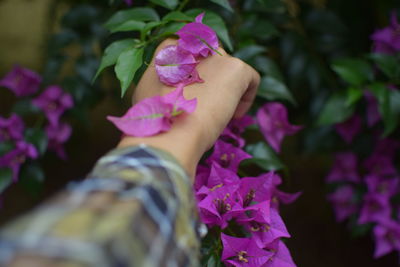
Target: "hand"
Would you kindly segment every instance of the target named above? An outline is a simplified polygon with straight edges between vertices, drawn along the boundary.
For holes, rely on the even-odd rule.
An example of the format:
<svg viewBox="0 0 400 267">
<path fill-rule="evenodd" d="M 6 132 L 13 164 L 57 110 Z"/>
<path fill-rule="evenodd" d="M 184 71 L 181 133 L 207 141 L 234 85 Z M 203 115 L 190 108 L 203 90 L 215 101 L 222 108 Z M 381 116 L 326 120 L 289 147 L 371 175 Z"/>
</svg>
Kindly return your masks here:
<svg viewBox="0 0 400 267">
<path fill-rule="evenodd" d="M 126 146 L 144 143 L 169 151 L 180 161 L 189 173 L 193 174 L 198 161 L 204 152 L 213 145 L 228 123 L 234 117 L 241 117 L 246 113 L 254 100 L 259 82 L 259 74 L 251 67 L 242 61 L 227 54 L 223 49 L 219 48 L 221 55 L 215 54 L 201 60 L 197 67 L 200 77 L 205 81 L 184 87 L 184 95 L 186 99 L 197 98 L 197 107 L 195 112 L 177 118 L 169 132 L 146 138 L 124 137 L 119 146 Z M 136 87 L 133 97 L 134 102 L 140 101 L 141 99 L 157 95 L 164 95 L 175 88 L 162 84 L 159 80 L 154 67 L 154 56 L 153 60 Z M 167 45 L 176 44 L 176 40 L 168 39 L 160 44 L 155 53 Z"/>
</svg>

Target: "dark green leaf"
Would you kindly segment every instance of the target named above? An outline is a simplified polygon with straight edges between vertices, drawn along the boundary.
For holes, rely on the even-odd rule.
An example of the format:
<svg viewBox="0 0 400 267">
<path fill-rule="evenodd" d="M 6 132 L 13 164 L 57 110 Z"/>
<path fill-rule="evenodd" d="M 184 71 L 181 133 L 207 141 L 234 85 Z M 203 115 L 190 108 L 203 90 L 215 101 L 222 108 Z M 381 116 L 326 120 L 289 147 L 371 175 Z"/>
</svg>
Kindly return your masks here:
<svg viewBox="0 0 400 267">
<path fill-rule="evenodd" d="M 121 98 L 123 96 L 130 85 L 134 77 L 137 70 L 139 69 L 143 62 L 143 56 L 144 48 L 129 48 L 121 53 L 119 57 L 115 66 L 115 71 L 116 75 L 120 82 L 121 86 Z"/>
<path fill-rule="evenodd" d="M 40 155 L 43 155 L 46 151 L 48 142 L 47 137 L 44 131 L 45 130 L 43 130 L 39 128 L 30 128 L 25 131 L 25 140 L 29 143 L 33 144 L 37 149 Z"/>
<path fill-rule="evenodd" d="M 93 80 L 95 80 L 102 71 L 107 67 L 112 65 L 116 63 L 118 58 L 123 51 L 130 47 L 133 47 L 135 43 L 139 43 L 139 40 L 135 39 L 126 39 L 118 41 L 117 41 L 110 44 L 105 50 L 100 65 L 96 74 Z"/>
<path fill-rule="evenodd" d="M 279 32 L 275 26 L 268 20 L 263 19 L 253 14 L 251 15 L 246 17 L 244 21 L 240 26 L 239 31 L 240 35 L 245 36 L 245 37 L 250 36 L 250 37 L 262 40 L 267 40 L 277 36 Z"/>
<path fill-rule="evenodd" d="M 210 0 L 210 1 L 215 3 L 223 7 L 231 12 L 235 12 L 234 11 L 231 6 L 228 0 Z"/>
<path fill-rule="evenodd" d="M 141 31 L 146 25 L 147 24 L 141 21 L 131 20 L 129 20 L 122 23 L 109 28 L 109 29 L 112 33 L 116 32 L 135 31 Z"/>
<path fill-rule="evenodd" d="M 14 144 L 10 141 L 4 141 L 0 142 L 0 156 L 1 156 L 8 152 L 14 148 Z"/>
<path fill-rule="evenodd" d="M 186 12 L 186 14 L 194 18 L 195 17 L 200 14 L 200 13 L 205 12 L 205 17 L 204 15 L 203 23 L 211 27 L 217 34 L 221 40 L 226 46 L 229 51 L 233 51 L 233 46 L 230 39 L 228 31 L 225 24 L 223 20 L 220 16 L 213 12 L 208 10 L 196 9 L 191 9 Z"/>
<path fill-rule="evenodd" d="M 79 77 L 87 83 L 89 84 L 93 78 L 96 72 L 96 68 L 98 67 L 99 63 L 97 58 L 93 56 L 88 57 L 88 56 L 84 57 L 80 57 L 76 62 L 75 68 L 76 70 L 77 76 Z"/>
<path fill-rule="evenodd" d="M 43 182 L 45 178 L 45 177 L 44 173 L 42 169 L 38 164 L 34 163 L 29 163 L 31 164 L 24 164 L 21 170 L 20 175 L 20 182 L 24 188 L 26 188 L 29 193 L 33 196 L 37 197 L 41 192 L 43 188 Z"/>
<path fill-rule="evenodd" d="M 149 1 L 155 4 L 159 5 L 171 10 L 176 8 L 177 4 L 179 3 L 178 0 L 151 0 Z"/>
<path fill-rule="evenodd" d="M 395 80 L 399 79 L 400 75 L 400 67 L 399 60 L 396 56 L 385 54 L 375 54 L 375 53 L 370 55 L 370 58 L 378 65 L 379 69 L 391 79 Z"/>
<path fill-rule="evenodd" d="M 268 100 L 286 100 L 290 102 L 296 106 L 296 102 L 291 93 L 284 83 L 272 77 L 266 76 L 261 79 L 257 95 L 262 97 Z"/>
<path fill-rule="evenodd" d="M 144 34 L 148 34 L 146 33 L 148 32 L 154 28 L 158 26 L 163 24 L 163 22 L 159 21 L 155 21 L 147 23 L 143 29 L 140 31 Z"/>
<path fill-rule="evenodd" d="M 242 164 L 247 165 L 252 164 L 256 164 L 256 165 L 264 170 L 268 171 L 275 170 L 280 170 L 285 168 L 285 166 L 280 160 L 275 153 L 272 148 L 268 146 L 265 142 L 257 142 L 259 143 L 247 145 L 246 147 L 246 151 L 254 157 L 254 158 L 244 160 Z"/>
<path fill-rule="evenodd" d="M 160 29 L 160 35 L 166 36 L 175 34 L 178 31 L 187 23 L 181 22 L 173 22 L 171 23 L 170 23 L 166 26 Z"/>
<path fill-rule="evenodd" d="M 254 67 L 263 74 L 274 78 L 280 81 L 283 81 L 283 76 L 276 63 L 271 59 L 264 56 L 259 56 L 254 59 L 254 62 L 252 62 L 252 66 Z"/>
<path fill-rule="evenodd" d="M 263 46 L 258 45 L 254 44 L 255 45 L 248 45 L 240 49 L 236 52 L 235 51 L 234 56 L 239 58 L 247 62 L 254 57 L 262 53 L 266 52 L 267 49 Z"/>
<path fill-rule="evenodd" d="M 352 59 L 348 58 L 346 59 L 340 59 L 335 61 L 332 65 L 333 70 L 340 76 L 343 80 L 352 85 L 359 86 L 363 85 L 364 83 L 373 79 L 373 72 L 371 67 L 366 61 L 359 59 Z"/>
<path fill-rule="evenodd" d="M 189 22 L 193 21 L 192 17 L 189 16 L 179 11 L 173 11 L 169 13 L 162 18 L 162 21 L 168 22 L 169 21 L 174 21 Z"/>
<path fill-rule="evenodd" d="M 40 111 L 40 109 L 32 104 L 31 100 L 29 99 L 23 99 L 18 101 L 14 104 L 14 105 L 12 109 L 13 112 L 16 113 L 21 116 L 25 116 L 31 114 L 39 113 Z"/>
<path fill-rule="evenodd" d="M 131 8 L 133 9 L 123 10 L 116 13 L 106 22 L 104 26 L 108 29 L 109 29 L 127 21 L 131 20 L 142 21 L 158 21 L 159 17 L 157 13 L 154 9 L 150 8 Z"/>
<path fill-rule="evenodd" d="M 386 136 L 395 130 L 397 126 L 399 121 L 400 111 L 400 92 L 396 90 L 392 90 L 388 88 L 382 83 L 375 83 L 368 86 L 368 87 L 373 93 L 377 97 L 379 105 L 379 111 L 382 117 L 385 127 L 383 135 Z"/>
<path fill-rule="evenodd" d="M 349 87 L 347 90 L 347 96 L 346 105 L 349 106 L 353 105 L 363 96 L 363 92 L 361 88 L 357 87 Z"/>
<path fill-rule="evenodd" d="M 11 169 L 5 168 L 0 168 L 0 195 L 12 182 L 12 173 Z"/>
<path fill-rule="evenodd" d="M 317 123 L 320 125 L 328 125 L 343 122 L 353 114 L 353 108 L 347 105 L 347 96 L 343 94 L 334 94 L 328 99 L 320 113 Z"/>
</svg>

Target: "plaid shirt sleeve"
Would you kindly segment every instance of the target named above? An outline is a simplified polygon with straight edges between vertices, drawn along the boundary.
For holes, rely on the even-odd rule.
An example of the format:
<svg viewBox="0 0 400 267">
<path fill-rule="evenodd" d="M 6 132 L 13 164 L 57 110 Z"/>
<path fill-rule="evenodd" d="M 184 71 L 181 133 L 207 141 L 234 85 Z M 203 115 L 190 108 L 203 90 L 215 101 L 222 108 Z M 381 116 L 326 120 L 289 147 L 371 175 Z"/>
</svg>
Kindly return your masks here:
<svg viewBox="0 0 400 267">
<path fill-rule="evenodd" d="M 138 266 L 142 267 L 161 266 L 199 266 L 200 239 L 197 230 L 199 226 L 190 179 L 183 169 L 172 156 L 165 152 L 143 145 L 114 150 L 101 158 L 85 180 L 69 184 L 66 190 L 28 214 L 18 219 L 3 229 L 0 234 L 0 266 L 63 266 L 67 267 L 82 266 Z"/>
</svg>

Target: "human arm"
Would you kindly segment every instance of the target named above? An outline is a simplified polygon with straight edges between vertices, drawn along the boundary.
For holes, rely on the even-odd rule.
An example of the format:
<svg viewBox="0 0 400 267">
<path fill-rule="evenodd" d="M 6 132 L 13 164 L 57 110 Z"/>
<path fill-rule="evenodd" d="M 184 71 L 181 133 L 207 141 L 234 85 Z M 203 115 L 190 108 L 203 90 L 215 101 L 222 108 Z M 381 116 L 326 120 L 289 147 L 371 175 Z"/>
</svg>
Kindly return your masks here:
<svg viewBox="0 0 400 267">
<path fill-rule="evenodd" d="M 248 108 L 254 97 L 259 77 L 249 66 L 240 61 L 229 56 L 221 49 L 223 56 L 215 55 L 203 60 L 198 66 L 199 74 L 206 82 L 185 87 L 184 96 L 189 99 L 195 97 L 199 100 L 195 113 L 178 117 L 170 131 L 146 138 L 124 137 L 119 144 L 119 149 L 113 151 L 101 158 L 86 180 L 76 183 L 34 211 L 14 222 L 2 232 L 0 239 L 0 259 L 9 266 L 25 266 L 33 264 L 40 266 L 114 266 L 118 264 L 133 266 L 155 266 L 166 265 L 169 261 L 179 266 L 189 266 L 196 265 L 199 251 L 199 239 L 196 233 L 197 216 L 189 177 L 193 177 L 196 165 L 203 153 L 210 148 L 230 119 L 234 116 L 241 116 Z M 147 97 L 166 94 L 174 88 L 160 84 L 151 63 L 134 92 L 135 102 Z M 175 41 L 166 41 L 160 47 L 164 46 Z"/>
</svg>

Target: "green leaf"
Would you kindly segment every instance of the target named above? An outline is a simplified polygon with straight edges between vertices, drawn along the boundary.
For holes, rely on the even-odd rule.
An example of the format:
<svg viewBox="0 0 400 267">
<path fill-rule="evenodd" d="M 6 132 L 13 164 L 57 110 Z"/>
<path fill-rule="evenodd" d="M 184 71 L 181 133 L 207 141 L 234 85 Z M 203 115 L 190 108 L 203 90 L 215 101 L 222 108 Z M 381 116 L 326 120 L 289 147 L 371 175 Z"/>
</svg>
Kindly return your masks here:
<svg viewBox="0 0 400 267">
<path fill-rule="evenodd" d="M 395 130 L 399 122 L 400 110 L 400 92 L 396 90 L 391 90 L 381 83 L 375 83 L 368 86 L 368 87 L 373 93 L 377 97 L 379 106 L 379 111 L 382 117 L 385 127 L 384 131 L 383 136 L 387 136 Z"/>
<path fill-rule="evenodd" d="M 122 23 L 109 28 L 109 30 L 113 33 L 117 32 L 134 31 L 141 31 L 146 25 L 147 24 L 141 21 L 131 20 L 129 20 Z"/>
<path fill-rule="evenodd" d="M 15 113 L 16 113 L 21 116 L 25 116 L 31 114 L 35 114 L 40 112 L 40 109 L 32 104 L 32 103 L 30 99 L 21 99 L 16 102 L 12 108 L 12 112 Z"/>
<path fill-rule="evenodd" d="M 24 188 L 28 189 L 27 190 L 32 196 L 37 197 L 42 191 L 43 187 L 43 183 L 45 179 L 45 176 L 43 171 L 41 167 L 36 163 L 32 163 L 28 164 L 24 164 L 21 170 L 20 175 L 20 182 Z"/>
<path fill-rule="evenodd" d="M 227 1 L 229 0 L 210 0 L 210 1 L 219 5 L 230 11 L 230 12 L 234 12 L 234 11 L 231 6 L 229 2 Z"/>
<path fill-rule="evenodd" d="M 218 36 L 221 40 L 226 46 L 229 51 L 233 51 L 233 46 L 230 39 L 228 31 L 225 24 L 223 20 L 220 16 L 213 12 L 208 10 L 198 9 L 191 9 L 186 12 L 186 14 L 194 18 L 195 17 L 200 14 L 200 13 L 205 12 L 205 17 L 204 15 L 203 23 L 209 26 L 216 32 Z"/>
<path fill-rule="evenodd" d="M 368 57 L 370 58 L 376 63 L 381 71 L 391 79 L 395 80 L 399 79 L 400 75 L 400 66 L 398 57 L 392 55 L 384 54 L 377 54 L 373 53 Z"/>
<path fill-rule="evenodd" d="M 353 114 L 353 107 L 347 105 L 347 96 L 343 94 L 336 93 L 331 96 L 327 101 L 324 106 L 321 112 L 317 121 L 318 125 L 327 125 L 339 123 L 344 121 L 348 118 Z"/>
<path fill-rule="evenodd" d="M 189 16 L 179 11 L 173 11 L 165 15 L 162 19 L 162 21 L 166 22 L 173 21 L 189 22 L 193 21 L 192 17 Z"/>
<path fill-rule="evenodd" d="M 373 79 L 373 72 L 371 67 L 366 61 L 359 59 L 355 59 L 346 58 L 337 60 L 332 64 L 332 68 L 343 80 L 352 85 L 359 86 L 363 85 L 364 83 Z"/>
<path fill-rule="evenodd" d="M 121 97 L 123 97 L 126 91 L 130 85 L 134 77 L 137 70 L 139 69 L 143 62 L 143 56 L 144 48 L 129 48 L 121 53 L 118 58 L 115 67 L 115 71 L 116 75 L 120 82 L 121 88 Z"/>
<path fill-rule="evenodd" d="M 297 105 L 297 104 L 294 98 L 289 90 L 284 83 L 274 78 L 274 77 L 265 76 L 261 79 L 257 95 L 264 98 L 268 100 L 286 100 L 290 102 L 295 105 Z"/>
<path fill-rule="evenodd" d="M 147 32 L 148 32 L 154 28 L 158 26 L 163 24 L 165 22 L 158 21 L 155 21 L 147 23 L 143 29 L 141 30 L 142 34 L 147 34 Z"/>
<path fill-rule="evenodd" d="M 179 0 L 151 0 L 149 1 L 155 4 L 159 5 L 171 10 L 174 9 L 175 9 L 179 2 L 177 1 Z"/>
<path fill-rule="evenodd" d="M 166 27 L 161 28 L 159 34 L 165 36 L 172 35 L 174 34 L 182 28 L 182 27 L 187 24 L 183 22 L 172 22 L 165 26 Z"/>
<path fill-rule="evenodd" d="M 245 17 L 243 22 L 240 26 L 239 30 L 240 36 L 249 37 L 247 36 L 265 41 L 277 36 L 279 33 L 278 29 L 268 20 L 260 18 L 260 17 L 254 14 Z"/>
<path fill-rule="evenodd" d="M 254 157 L 254 158 L 244 160 L 242 164 L 246 165 L 255 164 L 259 167 L 266 171 L 277 170 L 285 169 L 285 165 L 279 159 L 276 154 L 271 147 L 270 147 L 264 142 L 257 142 L 259 143 L 247 145 L 246 147 L 246 151 Z"/>
<path fill-rule="evenodd" d="M 266 52 L 267 49 L 263 46 L 258 45 L 254 44 L 255 45 L 248 45 L 240 49 L 236 52 L 235 51 L 234 56 L 239 58 L 247 62 L 254 57 L 262 53 Z"/>
<path fill-rule="evenodd" d="M 357 87 L 349 87 L 347 90 L 347 96 L 346 105 L 349 106 L 353 105 L 363 96 L 363 92 L 361 88 Z"/>
<path fill-rule="evenodd" d="M 0 156 L 1 156 L 10 151 L 14 148 L 14 144 L 10 141 L 4 141 L 0 142 Z"/>
<path fill-rule="evenodd" d="M 263 74 L 269 76 L 270 76 L 280 81 L 283 81 L 283 76 L 279 68 L 275 62 L 271 59 L 267 57 L 263 56 L 259 56 L 254 59 L 254 62 L 252 62 L 252 66 L 254 67 Z"/>
<path fill-rule="evenodd" d="M 12 183 L 12 173 L 11 169 L 7 168 L 0 168 L 0 194 L 6 190 L 8 186 Z"/>
<path fill-rule="evenodd" d="M 47 137 L 43 129 L 37 128 L 30 128 L 25 131 L 25 140 L 29 143 L 33 144 L 36 148 L 38 151 L 40 155 L 42 155 L 46 152 L 48 141 Z"/>
<path fill-rule="evenodd" d="M 123 51 L 130 47 L 132 47 L 137 43 L 140 41 L 136 39 L 125 39 L 123 40 L 117 41 L 110 44 L 105 50 L 99 67 L 93 79 L 93 81 L 97 78 L 100 73 L 107 67 L 112 65 L 116 63 L 118 58 Z"/>
<path fill-rule="evenodd" d="M 125 22 L 130 20 L 143 21 L 156 21 L 160 20 L 159 16 L 155 10 L 151 8 L 131 8 L 133 9 L 123 10 L 118 12 L 113 15 L 104 25 L 105 28 L 109 29 Z"/>
</svg>

